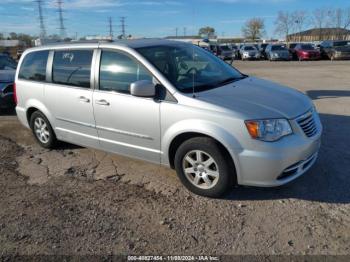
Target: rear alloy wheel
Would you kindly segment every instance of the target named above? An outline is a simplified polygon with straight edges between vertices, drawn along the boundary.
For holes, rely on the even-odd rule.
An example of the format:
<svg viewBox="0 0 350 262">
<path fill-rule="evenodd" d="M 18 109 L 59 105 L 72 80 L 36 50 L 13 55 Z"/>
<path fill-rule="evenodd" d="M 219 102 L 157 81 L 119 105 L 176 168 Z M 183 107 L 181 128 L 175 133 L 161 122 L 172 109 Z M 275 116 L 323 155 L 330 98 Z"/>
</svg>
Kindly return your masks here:
<svg viewBox="0 0 350 262">
<path fill-rule="evenodd" d="M 33 133 L 36 139 L 42 147 L 47 148 L 52 148 L 54 145 L 56 141 L 56 137 L 49 122 L 45 116 L 39 111 L 37 111 L 32 114 L 30 121 L 30 125 Z"/>
<path fill-rule="evenodd" d="M 211 197 L 219 197 L 224 195 L 228 190 L 233 188 L 235 175 L 234 168 L 231 168 L 230 161 L 225 155 L 221 146 L 213 139 L 206 137 L 195 137 L 184 142 L 178 149 L 175 155 L 175 168 L 180 179 L 184 186 L 192 192 L 199 195 Z"/>
</svg>

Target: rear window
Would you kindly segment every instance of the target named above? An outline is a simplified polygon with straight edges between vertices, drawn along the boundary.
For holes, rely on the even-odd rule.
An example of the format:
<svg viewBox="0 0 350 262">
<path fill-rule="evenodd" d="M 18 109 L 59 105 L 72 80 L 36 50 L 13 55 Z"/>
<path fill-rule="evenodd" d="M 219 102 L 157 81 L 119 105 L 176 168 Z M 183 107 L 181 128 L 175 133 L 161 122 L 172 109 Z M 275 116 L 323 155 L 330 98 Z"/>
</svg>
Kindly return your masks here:
<svg viewBox="0 0 350 262">
<path fill-rule="evenodd" d="M 92 50 L 65 50 L 63 51 L 55 51 L 53 62 L 52 77 L 52 82 L 58 84 L 74 86 L 86 88 L 90 88 L 90 81 L 91 67 L 93 52 Z"/>
<path fill-rule="evenodd" d="M 43 82 L 46 80 L 46 68 L 49 51 L 45 50 L 46 51 L 40 51 L 32 52 L 26 55 L 21 65 L 21 66 L 18 77 L 21 79 L 36 81 Z"/>
</svg>

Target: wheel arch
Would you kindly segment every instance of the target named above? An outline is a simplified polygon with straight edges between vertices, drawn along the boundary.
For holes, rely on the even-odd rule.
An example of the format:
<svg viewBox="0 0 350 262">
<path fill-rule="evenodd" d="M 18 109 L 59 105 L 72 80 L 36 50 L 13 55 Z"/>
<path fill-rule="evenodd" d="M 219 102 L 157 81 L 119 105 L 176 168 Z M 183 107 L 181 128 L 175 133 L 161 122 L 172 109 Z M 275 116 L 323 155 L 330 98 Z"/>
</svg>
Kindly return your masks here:
<svg viewBox="0 0 350 262">
<path fill-rule="evenodd" d="M 181 144 L 185 141 L 191 138 L 196 137 L 207 137 L 211 138 L 217 142 L 223 150 L 224 154 L 230 161 L 238 179 L 240 171 L 238 160 L 236 154 L 237 150 L 241 151 L 241 146 L 237 139 L 231 134 L 226 130 L 214 124 L 215 123 L 202 122 L 198 120 L 186 120 L 174 126 L 167 131 L 164 135 L 162 141 L 169 141 L 166 143 L 162 143 L 163 152 L 163 156 L 162 163 L 168 165 L 172 168 L 174 168 L 174 159 L 176 151 Z M 189 129 L 180 127 L 194 127 Z"/>
<path fill-rule="evenodd" d="M 44 104 L 36 100 L 28 100 L 28 101 L 26 104 L 26 116 L 28 124 L 29 127 L 30 125 L 30 120 L 31 116 L 35 111 L 39 111 L 45 115 L 45 116 L 49 121 L 53 129 L 55 128 L 54 124 L 54 120 L 53 117 L 49 111 Z"/>
</svg>

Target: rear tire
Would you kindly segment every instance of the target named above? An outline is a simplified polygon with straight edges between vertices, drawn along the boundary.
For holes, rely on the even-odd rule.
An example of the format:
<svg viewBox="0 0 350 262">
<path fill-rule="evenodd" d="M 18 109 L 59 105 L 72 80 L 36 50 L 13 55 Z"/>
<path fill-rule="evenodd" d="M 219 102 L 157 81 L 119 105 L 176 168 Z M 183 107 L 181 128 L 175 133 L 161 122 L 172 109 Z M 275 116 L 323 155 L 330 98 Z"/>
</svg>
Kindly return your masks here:
<svg viewBox="0 0 350 262">
<path fill-rule="evenodd" d="M 196 137 L 188 140 L 180 145 L 176 152 L 174 163 L 177 174 L 184 186 L 190 191 L 198 195 L 217 198 L 226 194 L 234 185 L 234 181 L 235 171 L 224 153 L 221 145 L 212 138 L 204 137 Z"/>
<path fill-rule="evenodd" d="M 41 146 L 45 148 L 50 149 L 54 147 L 57 141 L 55 134 L 47 118 L 46 118 L 44 114 L 39 111 L 35 111 L 31 116 L 30 121 L 30 126 L 35 137 L 37 141 Z"/>
</svg>

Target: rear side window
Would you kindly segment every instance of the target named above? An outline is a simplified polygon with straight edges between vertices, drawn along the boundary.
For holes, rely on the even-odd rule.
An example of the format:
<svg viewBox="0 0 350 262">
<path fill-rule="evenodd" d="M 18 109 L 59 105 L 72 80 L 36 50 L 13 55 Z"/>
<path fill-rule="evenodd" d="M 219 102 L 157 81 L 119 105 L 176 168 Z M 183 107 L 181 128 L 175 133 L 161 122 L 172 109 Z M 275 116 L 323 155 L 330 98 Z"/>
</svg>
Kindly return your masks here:
<svg viewBox="0 0 350 262">
<path fill-rule="evenodd" d="M 20 69 L 18 78 L 22 79 L 35 81 L 44 82 L 46 79 L 46 68 L 49 51 L 45 50 L 47 51 L 42 51 L 32 52 L 28 54 L 25 56 Z"/>
<path fill-rule="evenodd" d="M 81 87 L 86 88 L 90 88 L 90 79 L 92 58 L 93 54 L 93 50 L 66 50 L 62 51 L 55 51 L 53 62 L 52 77 L 52 82 L 55 83 L 65 85 Z"/>
<path fill-rule="evenodd" d="M 113 91 L 124 93 L 130 93 L 129 87 L 131 83 L 141 80 L 148 80 L 152 81 L 152 76 L 141 64 L 137 62 L 133 59 L 126 55 L 118 52 L 112 51 L 103 51 L 102 53 L 100 69 L 100 90 L 104 90 Z"/>
</svg>

